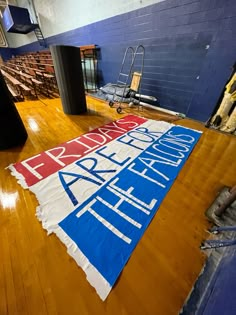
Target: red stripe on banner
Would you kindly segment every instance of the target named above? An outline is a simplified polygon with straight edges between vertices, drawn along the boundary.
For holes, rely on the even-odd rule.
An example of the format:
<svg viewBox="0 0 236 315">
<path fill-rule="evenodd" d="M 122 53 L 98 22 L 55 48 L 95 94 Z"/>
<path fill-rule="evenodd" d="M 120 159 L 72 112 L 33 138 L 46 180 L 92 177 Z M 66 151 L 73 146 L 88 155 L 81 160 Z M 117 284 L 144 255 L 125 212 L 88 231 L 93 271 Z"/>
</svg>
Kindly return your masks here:
<svg viewBox="0 0 236 315">
<path fill-rule="evenodd" d="M 133 115 L 129 115 L 114 122 L 109 123 L 79 137 L 62 144 L 23 161 L 15 164 L 14 165 L 15 170 L 24 177 L 26 183 L 29 187 L 35 184 L 41 180 L 56 172 L 87 154 L 122 135 L 128 131 L 137 127 L 148 120 L 147 119 Z"/>
</svg>

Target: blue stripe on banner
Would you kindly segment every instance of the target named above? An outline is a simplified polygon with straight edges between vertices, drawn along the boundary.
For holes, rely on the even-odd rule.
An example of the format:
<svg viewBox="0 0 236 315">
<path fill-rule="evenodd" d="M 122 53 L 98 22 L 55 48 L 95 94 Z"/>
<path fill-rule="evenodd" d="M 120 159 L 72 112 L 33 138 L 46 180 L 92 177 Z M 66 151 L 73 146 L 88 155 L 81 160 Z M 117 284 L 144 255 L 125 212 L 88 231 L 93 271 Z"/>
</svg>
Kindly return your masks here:
<svg viewBox="0 0 236 315">
<path fill-rule="evenodd" d="M 136 245 L 155 214 L 162 201 L 201 135 L 199 132 L 179 126 L 174 126 L 158 139 L 153 138 L 153 140 L 149 147 L 140 153 L 140 155 L 131 162 L 122 170 L 106 183 L 94 194 L 83 203 L 72 213 L 59 223 L 60 226 L 77 245 L 79 248 L 92 264 L 113 287 L 115 282 L 130 256 Z M 132 140 L 126 144 L 132 147 Z M 115 141 L 122 141 L 123 136 Z"/>
</svg>

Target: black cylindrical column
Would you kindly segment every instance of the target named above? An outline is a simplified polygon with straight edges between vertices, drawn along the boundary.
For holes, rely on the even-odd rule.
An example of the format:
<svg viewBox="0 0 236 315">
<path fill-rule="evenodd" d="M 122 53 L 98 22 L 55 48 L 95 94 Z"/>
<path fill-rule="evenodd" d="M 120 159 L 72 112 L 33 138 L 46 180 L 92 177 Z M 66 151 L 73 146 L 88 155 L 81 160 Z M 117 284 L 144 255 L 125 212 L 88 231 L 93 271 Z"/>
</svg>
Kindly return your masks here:
<svg viewBox="0 0 236 315">
<path fill-rule="evenodd" d="M 21 145 L 26 141 L 27 137 L 27 133 L 23 123 L 19 114 L 12 99 L 9 91 L 0 70 L 0 129 L 0 150 L 8 149 L 8 148 L 16 146 Z"/>
<path fill-rule="evenodd" d="M 87 110 L 85 94 L 81 61 L 80 51 L 80 47 L 66 46 L 51 46 L 50 49 L 52 56 L 56 77 L 59 90 L 62 102 L 63 107 L 63 111 L 67 114 L 81 114 L 86 112 Z"/>
</svg>

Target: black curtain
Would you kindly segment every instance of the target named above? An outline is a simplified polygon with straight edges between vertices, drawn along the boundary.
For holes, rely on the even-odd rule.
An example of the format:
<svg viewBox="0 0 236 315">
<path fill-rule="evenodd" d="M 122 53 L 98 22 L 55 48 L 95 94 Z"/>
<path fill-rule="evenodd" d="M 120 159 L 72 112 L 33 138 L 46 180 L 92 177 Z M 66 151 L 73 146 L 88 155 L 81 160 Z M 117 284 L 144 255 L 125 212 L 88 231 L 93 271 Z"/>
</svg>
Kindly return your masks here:
<svg viewBox="0 0 236 315">
<path fill-rule="evenodd" d="M 0 70 L 0 150 L 7 149 L 16 146 L 24 144 L 27 138 L 27 133 L 23 123 L 13 101 L 4 79 Z"/>
</svg>

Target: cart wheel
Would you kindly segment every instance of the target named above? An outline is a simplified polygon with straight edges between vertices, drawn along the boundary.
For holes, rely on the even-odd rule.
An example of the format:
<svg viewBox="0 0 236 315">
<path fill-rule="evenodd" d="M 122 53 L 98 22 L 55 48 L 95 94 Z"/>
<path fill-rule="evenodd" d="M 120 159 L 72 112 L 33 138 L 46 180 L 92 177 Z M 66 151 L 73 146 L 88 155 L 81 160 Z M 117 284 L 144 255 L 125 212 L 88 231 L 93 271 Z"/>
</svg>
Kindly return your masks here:
<svg viewBox="0 0 236 315">
<path fill-rule="evenodd" d="M 109 104 L 110 107 L 113 107 L 114 104 L 113 101 L 110 101 Z"/>
<path fill-rule="evenodd" d="M 122 108 L 120 107 L 117 108 L 117 113 L 121 113 L 122 112 Z"/>
<path fill-rule="evenodd" d="M 134 98 L 136 93 L 134 91 L 130 91 L 130 98 Z"/>
</svg>

